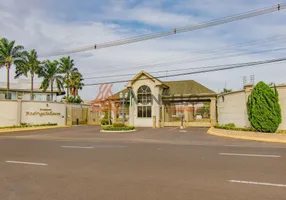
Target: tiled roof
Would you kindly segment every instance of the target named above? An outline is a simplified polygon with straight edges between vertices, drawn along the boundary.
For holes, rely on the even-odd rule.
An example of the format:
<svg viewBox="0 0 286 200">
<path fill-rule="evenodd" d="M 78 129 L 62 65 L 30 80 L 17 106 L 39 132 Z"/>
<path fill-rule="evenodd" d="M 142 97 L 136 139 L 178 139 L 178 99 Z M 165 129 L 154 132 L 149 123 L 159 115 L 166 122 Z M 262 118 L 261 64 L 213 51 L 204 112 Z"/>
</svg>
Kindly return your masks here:
<svg viewBox="0 0 286 200">
<path fill-rule="evenodd" d="M 181 81 L 167 81 L 162 83 L 169 87 L 165 89 L 164 88 L 162 96 L 163 95 L 167 95 L 186 94 L 215 94 L 215 92 L 197 82 L 193 80 L 183 80 Z"/>
<path fill-rule="evenodd" d="M 193 80 L 183 80 L 181 81 L 170 81 L 162 82 L 164 85 L 168 87 L 169 88 L 164 88 L 163 91 L 162 95 L 165 96 L 185 94 L 194 94 L 198 95 L 203 94 L 216 94 L 215 92 L 211 90 L 197 82 Z M 128 90 L 127 88 L 116 93 L 107 99 L 112 100 L 118 100 L 120 92 L 121 92 L 124 94 L 129 91 Z"/>
<path fill-rule="evenodd" d="M 123 94 L 124 95 L 127 91 L 128 93 L 128 99 L 129 97 L 129 93 L 127 88 L 125 89 L 124 89 L 116 93 L 109 97 L 107 98 L 110 100 L 119 100 L 120 98 L 119 94 L 120 94 L 121 91 Z"/>
</svg>

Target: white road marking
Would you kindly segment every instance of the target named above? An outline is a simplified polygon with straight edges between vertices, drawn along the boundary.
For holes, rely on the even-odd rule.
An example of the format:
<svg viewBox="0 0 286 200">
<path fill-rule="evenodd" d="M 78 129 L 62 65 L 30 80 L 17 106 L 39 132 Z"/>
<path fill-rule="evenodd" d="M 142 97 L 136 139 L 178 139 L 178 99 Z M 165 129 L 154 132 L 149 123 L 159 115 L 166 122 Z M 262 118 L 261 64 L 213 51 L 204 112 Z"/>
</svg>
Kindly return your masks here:
<svg viewBox="0 0 286 200">
<path fill-rule="evenodd" d="M 229 182 L 236 183 L 251 184 L 258 185 L 269 186 L 282 187 L 286 187 L 286 184 L 276 184 L 272 183 L 256 182 L 247 181 L 235 180 L 229 180 Z"/>
<path fill-rule="evenodd" d="M 281 148 L 285 149 L 285 147 L 279 146 L 262 146 L 258 145 L 260 146 L 256 146 L 242 145 L 224 145 L 222 146 L 229 147 L 233 147 L 248 148 L 272 148 L 281 149 Z"/>
<path fill-rule="evenodd" d="M 89 146 L 90 147 L 86 146 L 60 146 L 63 148 L 77 148 L 88 149 L 92 149 L 95 147 Z"/>
<path fill-rule="evenodd" d="M 8 163 L 20 164 L 35 165 L 45 166 L 49 164 L 41 163 L 28 162 L 16 161 L 5 161 Z"/>
<path fill-rule="evenodd" d="M 181 130 L 178 132 L 188 132 L 185 130 Z"/>
<path fill-rule="evenodd" d="M 174 130 L 179 128 L 177 127 L 173 128 L 170 128 L 169 131 Z"/>
<path fill-rule="evenodd" d="M 257 157 L 264 157 L 275 158 L 279 158 L 282 156 L 274 155 L 268 155 L 254 154 L 247 154 L 233 153 L 219 153 L 219 155 L 228 156 L 242 156 Z"/>
</svg>

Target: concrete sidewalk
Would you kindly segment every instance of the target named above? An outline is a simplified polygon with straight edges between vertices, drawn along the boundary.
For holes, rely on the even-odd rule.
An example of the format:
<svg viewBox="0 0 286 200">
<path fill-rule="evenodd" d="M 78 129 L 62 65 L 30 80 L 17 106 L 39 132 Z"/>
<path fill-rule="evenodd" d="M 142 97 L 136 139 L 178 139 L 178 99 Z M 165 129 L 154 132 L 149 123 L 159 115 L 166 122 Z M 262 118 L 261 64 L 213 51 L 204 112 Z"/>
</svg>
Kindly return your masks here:
<svg viewBox="0 0 286 200">
<path fill-rule="evenodd" d="M 286 134 L 267 133 L 250 132 L 242 131 L 227 130 L 223 129 L 211 128 L 206 132 L 209 134 L 218 136 L 234 138 L 241 139 L 258 141 L 269 142 L 285 143 L 286 145 Z"/>
</svg>

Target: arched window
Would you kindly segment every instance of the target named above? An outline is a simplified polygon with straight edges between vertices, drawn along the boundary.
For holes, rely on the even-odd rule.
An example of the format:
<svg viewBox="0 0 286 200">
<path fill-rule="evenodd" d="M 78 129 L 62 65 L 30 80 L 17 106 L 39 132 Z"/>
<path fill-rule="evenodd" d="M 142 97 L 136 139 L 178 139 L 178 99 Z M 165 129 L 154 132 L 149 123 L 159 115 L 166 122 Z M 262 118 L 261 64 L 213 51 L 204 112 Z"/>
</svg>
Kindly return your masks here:
<svg viewBox="0 0 286 200">
<path fill-rule="evenodd" d="M 151 109 L 152 103 L 152 97 L 151 90 L 148 86 L 144 85 L 138 89 L 137 95 L 138 109 L 137 116 L 140 118 L 150 118 L 152 114 L 152 107 Z"/>
</svg>

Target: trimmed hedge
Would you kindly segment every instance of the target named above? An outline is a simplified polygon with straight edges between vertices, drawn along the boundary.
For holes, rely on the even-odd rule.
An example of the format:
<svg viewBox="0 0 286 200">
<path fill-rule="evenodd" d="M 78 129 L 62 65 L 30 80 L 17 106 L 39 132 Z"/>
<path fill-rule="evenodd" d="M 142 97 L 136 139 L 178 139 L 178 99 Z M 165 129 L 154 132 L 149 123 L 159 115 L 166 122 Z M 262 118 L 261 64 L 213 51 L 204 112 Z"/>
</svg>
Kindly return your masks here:
<svg viewBox="0 0 286 200">
<path fill-rule="evenodd" d="M 122 118 L 117 118 L 115 119 L 116 123 L 122 123 Z M 128 120 L 128 118 L 125 118 L 124 121 L 127 122 Z"/>
<path fill-rule="evenodd" d="M 235 127 L 236 126 L 232 123 L 224 125 L 220 125 L 218 124 L 214 125 L 215 128 L 229 130 L 243 131 L 247 131 L 256 132 L 256 130 L 254 128 L 250 127 L 241 128 Z"/>
<path fill-rule="evenodd" d="M 101 125 L 109 125 L 109 120 L 107 119 L 101 119 L 100 122 Z M 110 123 L 111 125 L 111 121 L 110 119 Z"/>
<path fill-rule="evenodd" d="M 34 127 L 38 127 L 49 126 L 55 126 L 59 125 L 56 123 L 40 124 L 28 124 L 22 123 L 24 124 L 11 126 L 0 127 L 0 129 L 18 128 Z"/>
<path fill-rule="evenodd" d="M 116 122 L 117 123 L 113 123 L 112 126 L 115 127 L 125 127 L 125 124 L 120 123 Z"/>
<path fill-rule="evenodd" d="M 279 126 L 282 121 L 281 113 L 281 109 L 279 103 L 278 92 L 275 86 L 274 85 L 274 90 L 269 87 L 268 85 L 261 81 L 254 87 L 254 88 L 250 95 L 249 94 L 247 106 L 248 108 L 248 118 L 253 128 L 260 132 L 265 132 L 272 133 L 276 132 Z"/>
<path fill-rule="evenodd" d="M 116 127 L 109 125 L 104 125 L 106 126 L 102 126 L 102 130 L 115 131 L 122 131 L 129 130 L 133 130 L 136 128 L 133 126 L 128 126 L 118 127 L 114 126 Z"/>
</svg>

